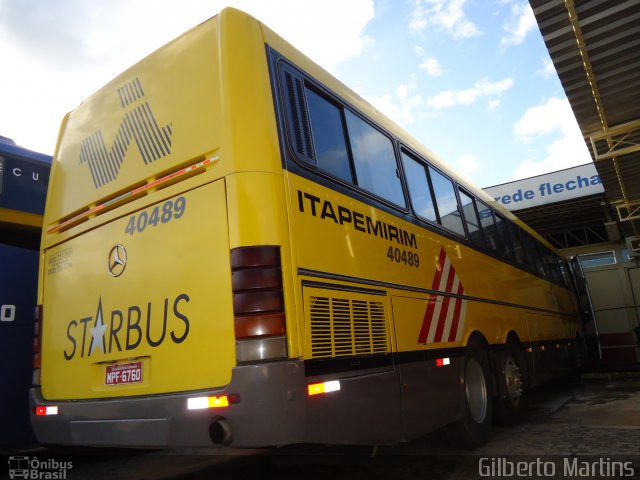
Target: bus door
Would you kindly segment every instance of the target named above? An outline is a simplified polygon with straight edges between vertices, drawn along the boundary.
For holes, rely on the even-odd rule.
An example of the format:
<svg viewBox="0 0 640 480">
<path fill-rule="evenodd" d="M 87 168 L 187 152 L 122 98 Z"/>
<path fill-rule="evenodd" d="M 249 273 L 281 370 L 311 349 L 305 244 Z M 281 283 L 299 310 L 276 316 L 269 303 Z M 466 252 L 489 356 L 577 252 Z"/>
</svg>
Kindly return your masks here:
<svg viewBox="0 0 640 480">
<path fill-rule="evenodd" d="M 586 346 L 588 355 L 589 363 L 600 362 L 602 359 L 602 352 L 599 337 L 599 333 L 592 302 L 584 272 L 578 256 L 574 256 L 569 259 L 569 265 L 578 301 L 585 338 Z"/>
</svg>

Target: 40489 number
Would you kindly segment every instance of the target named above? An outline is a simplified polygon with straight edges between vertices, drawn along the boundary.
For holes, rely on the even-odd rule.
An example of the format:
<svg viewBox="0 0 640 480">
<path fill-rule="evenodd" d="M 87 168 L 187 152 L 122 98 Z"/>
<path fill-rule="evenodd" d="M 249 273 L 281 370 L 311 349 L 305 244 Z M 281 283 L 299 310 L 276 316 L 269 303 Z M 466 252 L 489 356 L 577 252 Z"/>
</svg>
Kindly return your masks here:
<svg viewBox="0 0 640 480">
<path fill-rule="evenodd" d="M 398 263 L 402 263 L 406 265 L 418 268 L 420 264 L 419 254 L 402 249 L 391 247 L 390 246 L 387 252 L 387 257 L 393 262 Z"/>
<path fill-rule="evenodd" d="M 151 210 L 145 210 L 136 215 L 131 216 L 125 229 L 125 233 L 132 235 L 137 232 L 141 233 L 149 226 L 155 227 L 159 224 L 165 224 L 174 219 L 179 219 L 184 215 L 186 208 L 186 199 L 181 196 L 174 200 L 168 200 L 161 204 L 156 206 Z"/>
</svg>

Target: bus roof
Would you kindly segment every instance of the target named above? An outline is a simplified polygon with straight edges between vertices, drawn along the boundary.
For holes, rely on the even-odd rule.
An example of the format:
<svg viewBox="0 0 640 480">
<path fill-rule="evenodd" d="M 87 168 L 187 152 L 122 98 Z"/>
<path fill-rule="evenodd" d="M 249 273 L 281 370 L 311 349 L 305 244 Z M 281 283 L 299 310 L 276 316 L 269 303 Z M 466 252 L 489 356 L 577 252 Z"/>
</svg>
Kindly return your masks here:
<svg viewBox="0 0 640 480">
<path fill-rule="evenodd" d="M 30 150 L 16 145 L 14 141 L 6 137 L 0 136 L 0 155 L 8 155 L 19 158 L 23 160 L 27 160 L 51 164 L 52 156 Z"/>
</svg>

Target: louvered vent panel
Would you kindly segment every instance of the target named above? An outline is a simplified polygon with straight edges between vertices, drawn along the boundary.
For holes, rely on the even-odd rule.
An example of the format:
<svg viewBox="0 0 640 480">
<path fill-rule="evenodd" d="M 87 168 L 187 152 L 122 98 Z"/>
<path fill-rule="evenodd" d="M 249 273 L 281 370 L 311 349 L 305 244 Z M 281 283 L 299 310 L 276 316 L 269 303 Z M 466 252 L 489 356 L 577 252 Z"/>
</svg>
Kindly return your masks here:
<svg viewBox="0 0 640 480">
<path fill-rule="evenodd" d="M 384 304 L 376 299 L 372 300 L 310 295 L 307 299 L 309 307 L 309 320 L 311 356 L 315 358 L 321 358 L 344 357 L 358 355 L 367 355 L 387 352 L 387 334 Z M 362 298 L 366 295 L 357 295 Z"/>
<path fill-rule="evenodd" d="M 296 151 L 300 155 L 312 161 L 315 159 L 307 111 L 304 94 L 304 85 L 301 79 L 297 78 L 288 71 L 284 71 L 284 79 L 286 94 L 287 111 L 291 132 L 291 140 Z"/>
</svg>

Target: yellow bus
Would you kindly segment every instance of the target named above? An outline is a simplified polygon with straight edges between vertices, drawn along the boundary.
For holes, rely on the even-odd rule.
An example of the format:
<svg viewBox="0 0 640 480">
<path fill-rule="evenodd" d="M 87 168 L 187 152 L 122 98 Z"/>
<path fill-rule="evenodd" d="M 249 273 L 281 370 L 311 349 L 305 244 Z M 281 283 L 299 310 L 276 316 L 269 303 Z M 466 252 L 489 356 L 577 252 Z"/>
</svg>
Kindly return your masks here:
<svg viewBox="0 0 640 480">
<path fill-rule="evenodd" d="M 513 422 L 521 415 L 524 390 L 575 367 L 582 330 L 562 259 L 541 238 L 479 190 L 463 181 L 432 153 L 264 25 L 238 10 L 226 9 L 125 71 L 64 118 L 55 152 L 44 220 L 40 269 L 36 383 L 31 392 L 32 420 L 39 441 L 48 444 L 155 447 L 220 445 L 242 447 L 310 443 L 379 445 L 409 440 L 444 426 L 450 439 L 470 446 L 486 441 L 493 421 Z"/>
</svg>

